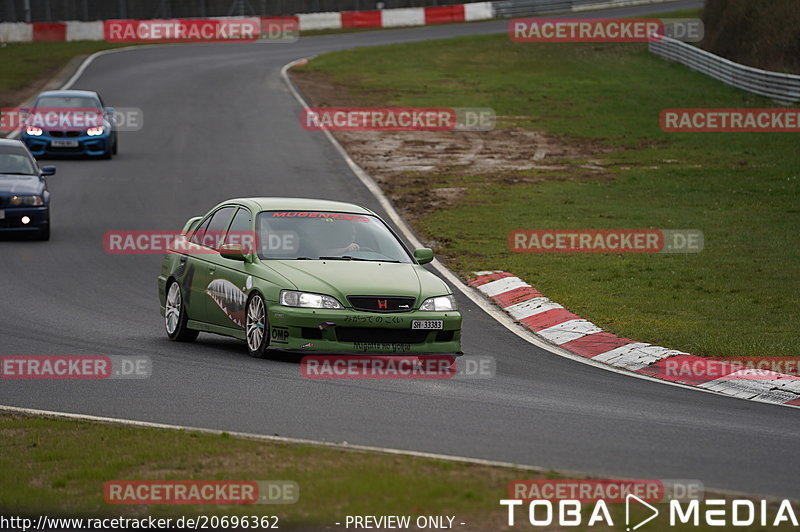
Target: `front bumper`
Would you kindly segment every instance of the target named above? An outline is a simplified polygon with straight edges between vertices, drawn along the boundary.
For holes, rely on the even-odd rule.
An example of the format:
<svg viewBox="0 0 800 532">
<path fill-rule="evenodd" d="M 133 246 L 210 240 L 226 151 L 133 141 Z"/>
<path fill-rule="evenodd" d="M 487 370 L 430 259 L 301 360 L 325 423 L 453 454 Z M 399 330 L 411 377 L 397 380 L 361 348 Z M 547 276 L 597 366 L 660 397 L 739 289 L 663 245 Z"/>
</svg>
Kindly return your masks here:
<svg viewBox="0 0 800 532">
<path fill-rule="evenodd" d="M 391 355 L 461 353 L 461 330 L 462 318 L 459 312 L 437 312 L 415 311 L 395 313 L 374 313 L 350 310 L 307 309 L 281 306 L 273 301 L 268 307 L 270 331 L 270 346 L 279 349 L 320 352 L 320 351 Z M 411 330 L 413 320 L 443 320 L 442 330 Z"/>
<path fill-rule="evenodd" d="M 21 139 L 28 147 L 34 157 L 65 155 L 74 155 L 101 156 L 107 153 L 111 148 L 111 134 L 107 133 L 99 136 L 89 136 L 85 134 L 75 137 L 60 137 L 56 138 L 51 136 L 46 132 L 39 136 L 31 136 L 24 133 L 21 135 Z M 76 141 L 78 146 L 72 147 L 54 147 L 51 142 L 54 141 Z"/>
<path fill-rule="evenodd" d="M 49 223 L 49 206 L 30 207 L 0 208 L 3 212 L 4 216 L 0 218 L 0 231 L 7 232 L 18 232 L 37 231 L 48 227 Z M 27 225 L 22 223 L 22 218 L 26 216 L 30 217 L 30 221 Z"/>
</svg>

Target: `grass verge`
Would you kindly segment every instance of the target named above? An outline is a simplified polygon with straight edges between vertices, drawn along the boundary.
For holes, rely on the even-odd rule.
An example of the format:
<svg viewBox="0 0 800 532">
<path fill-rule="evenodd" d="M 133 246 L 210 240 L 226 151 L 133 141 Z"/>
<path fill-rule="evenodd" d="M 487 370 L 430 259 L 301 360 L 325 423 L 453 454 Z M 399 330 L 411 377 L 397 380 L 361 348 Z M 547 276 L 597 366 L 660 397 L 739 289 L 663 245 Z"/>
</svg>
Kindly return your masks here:
<svg viewBox="0 0 800 532">
<path fill-rule="evenodd" d="M 439 460 L 242 439 L 223 434 L 214 435 L 174 430 L 139 428 L 98 423 L 2 413 L 0 423 L 0 516 L 86 518 L 142 517 L 171 518 L 204 516 L 277 516 L 280 529 L 328 530 L 349 515 L 454 516 L 455 529 L 471 531 L 507 530 L 507 511 L 498 501 L 508 496 L 508 482 L 521 479 L 558 478 L 558 474 L 448 462 Z M 299 501 L 290 505 L 114 505 L 104 502 L 103 484 L 110 480 L 294 480 L 300 487 Z M 614 526 L 592 526 L 591 531 L 619 530 L 625 518 L 624 504 L 609 504 Z M 515 514 L 518 527 L 528 527 L 526 510 L 518 509 Z M 671 530 L 664 519 L 648 525 L 648 531 Z M 643 508 L 634 508 L 635 519 L 644 520 L 650 513 Z M 667 506 L 659 503 L 660 513 L 667 515 Z M 771 503 L 769 515 L 775 515 L 775 504 Z"/>
<path fill-rule="evenodd" d="M 443 188 L 463 190 L 459 201 L 412 216 L 416 230 L 435 244 L 448 265 L 465 276 L 475 270 L 500 269 L 514 272 L 572 311 L 617 334 L 702 355 L 796 356 L 800 353 L 795 331 L 800 315 L 798 267 L 800 263 L 800 167 L 796 135 L 785 133 L 666 133 L 659 130 L 659 112 L 666 107 L 775 107 L 772 102 L 737 90 L 649 54 L 644 45 L 512 43 L 504 34 L 351 50 L 326 54 L 296 70 L 302 89 L 304 76 L 327 88 L 323 96 L 310 94 L 315 103 L 434 107 L 490 107 L 496 110 L 500 135 L 521 130 L 543 131 L 567 146 L 579 146 L 586 156 L 555 161 L 561 169 L 532 169 L 489 173 L 471 171 L 471 166 L 441 167 L 430 173 L 401 172 L 382 183 L 401 210 L 415 213 L 414 202 Z M 506 241 L 511 229 L 576 229 L 653 228 L 703 230 L 706 250 L 696 254 L 584 254 L 554 255 L 510 253 Z"/>
<path fill-rule="evenodd" d="M 502 522 L 502 513 L 497 501 L 505 495 L 507 483 L 516 478 L 538 478 L 542 475 L 517 470 L 300 445 L 267 442 L 180 431 L 128 427 L 81 421 L 0 414 L 0 513 L 7 515 L 123 516 L 238 515 L 278 515 L 282 526 L 330 525 L 347 514 L 370 515 L 422 514 L 427 513 L 455 515 L 470 525 L 471 530 L 491 530 L 491 524 Z M 103 484 L 109 480 L 295 480 L 300 486 L 299 502 L 289 505 L 203 506 L 167 505 L 110 505 L 103 500 Z"/>
<path fill-rule="evenodd" d="M 0 47 L 0 72 L 4 72 L 0 79 L 0 107 L 16 106 L 37 92 L 74 57 L 91 54 L 101 50 L 129 46 L 128 44 L 113 44 L 102 41 L 76 41 L 74 42 L 56 42 L 10 43 Z"/>
</svg>

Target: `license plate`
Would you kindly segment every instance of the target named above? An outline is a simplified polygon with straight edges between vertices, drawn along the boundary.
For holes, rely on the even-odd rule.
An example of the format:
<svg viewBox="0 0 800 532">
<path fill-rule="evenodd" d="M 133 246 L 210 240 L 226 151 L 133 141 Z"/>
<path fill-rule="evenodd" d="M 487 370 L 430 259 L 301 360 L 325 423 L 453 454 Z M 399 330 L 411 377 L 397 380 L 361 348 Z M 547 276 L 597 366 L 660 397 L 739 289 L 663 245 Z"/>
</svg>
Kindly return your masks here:
<svg viewBox="0 0 800 532">
<path fill-rule="evenodd" d="M 0 210 L 0 220 L 6 219 L 5 218 L 5 212 L 4 210 Z"/>
<path fill-rule="evenodd" d="M 443 329 L 443 320 L 412 320 L 412 330 L 439 330 Z"/>
<path fill-rule="evenodd" d="M 51 140 L 51 147 L 61 148 L 65 148 L 78 147 L 79 144 L 77 140 Z"/>
</svg>

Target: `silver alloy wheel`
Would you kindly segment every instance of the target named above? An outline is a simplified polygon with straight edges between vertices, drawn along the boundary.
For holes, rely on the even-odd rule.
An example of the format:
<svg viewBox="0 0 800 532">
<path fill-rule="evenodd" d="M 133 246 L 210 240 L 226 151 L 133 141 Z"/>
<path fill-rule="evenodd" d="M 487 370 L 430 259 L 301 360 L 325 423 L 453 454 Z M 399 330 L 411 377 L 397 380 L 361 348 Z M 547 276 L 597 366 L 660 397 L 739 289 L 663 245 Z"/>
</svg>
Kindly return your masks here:
<svg viewBox="0 0 800 532">
<path fill-rule="evenodd" d="M 166 299 L 165 312 L 165 324 L 167 332 L 171 335 L 174 334 L 178 327 L 181 314 L 182 298 L 180 288 L 177 282 L 173 282 L 170 286 Z"/>
<path fill-rule="evenodd" d="M 248 346 L 251 351 L 257 351 L 261 345 L 263 339 L 265 326 L 265 310 L 263 301 L 261 297 L 257 295 L 250 300 L 247 311 L 246 326 L 246 334 Z"/>
</svg>

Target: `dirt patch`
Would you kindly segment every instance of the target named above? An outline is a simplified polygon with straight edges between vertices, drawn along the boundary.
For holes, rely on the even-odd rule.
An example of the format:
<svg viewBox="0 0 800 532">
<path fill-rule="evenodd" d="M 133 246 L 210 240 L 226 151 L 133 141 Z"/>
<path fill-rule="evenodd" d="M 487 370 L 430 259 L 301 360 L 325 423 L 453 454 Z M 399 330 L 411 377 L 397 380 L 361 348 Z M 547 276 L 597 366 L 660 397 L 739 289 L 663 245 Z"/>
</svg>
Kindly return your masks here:
<svg viewBox="0 0 800 532">
<path fill-rule="evenodd" d="M 461 201 L 471 188 L 500 183 L 510 184 L 565 179 L 606 178 L 606 168 L 596 155 L 610 151 L 596 143 L 562 139 L 542 132 L 513 126 L 514 122 L 528 117 L 497 117 L 498 129 L 480 132 L 450 131 L 442 132 L 420 131 L 386 132 L 377 131 L 333 133 L 354 160 L 379 183 L 397 208 L 410 221 L 436 210 L 450 207 Z M 291 77 L 311 105 L 321 107 L 353 107 L 386 106 L 385 94 L 357 91 L 357 82 L 340 83 L 328 74 L 314 71 L 294 70 Z"/>
</svg>

